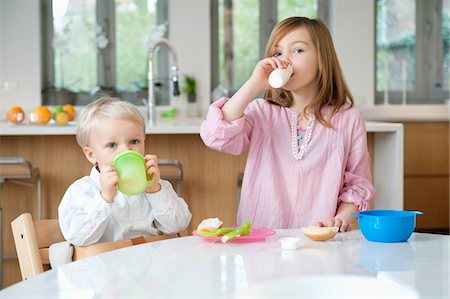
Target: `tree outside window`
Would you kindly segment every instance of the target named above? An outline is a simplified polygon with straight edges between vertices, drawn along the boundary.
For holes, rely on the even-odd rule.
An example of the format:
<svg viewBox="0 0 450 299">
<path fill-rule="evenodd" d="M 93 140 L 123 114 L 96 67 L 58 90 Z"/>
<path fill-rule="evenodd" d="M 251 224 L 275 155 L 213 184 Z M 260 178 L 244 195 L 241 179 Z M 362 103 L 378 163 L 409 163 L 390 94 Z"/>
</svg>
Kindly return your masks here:
<svg viewBox="0 0 450 299">
<path fill-rule="evenodd" d="M 157 24 L 164 24 L 167 28 L 167 1 L 155 0 L 92 0 L 80 1 L 58 0 L 44 0 L 43 4 L 44 18 L 43 26 L 44 38 L 44 81 L 43 92 L 44 104 L 48 105 L 69 103 L 79 105 L 84 105 L 104 94 L 121 97 L 137 104 L 142 104 L 142 98 L 146 97 L 147 81 L 148 51 L 151 38 L 155 38 L 155 31 L 160 29 Z M 158 102 L 163 103 L 162 99 L 168 92 L 169 85 L 162 77 Z M 164 69 L 164 60 L 160 64 Z"/>
<path fill-rule="evenodd" d="M 450 0 L 413 1 L 397 0 L 376 0 L 376 104 L 443 104 L 449 97 L 450 84 L 449 75 L 450 71 L 449 64 L 450 22 Z"/>
<path fill-rule="evenodd" d="M 288 17 L 295 16 L 303 16 L 314 18 L 319 16 L 321 10 L 326 11 L 328 7 L 328 2 L 321 0 L 270 0 L 266 1 L 256 0 L 237 1 L 229 0 L 217 0 L 217 44 L 212 46 L 217 48 L 216 54 L 218 62 L 216 67 L 213 66 L 213 74 L 216 74 L 216 81 L 213 77 L 213 88 L 219 85 L 226 90 L 237 90 L 250 76 L 257 62 L 263 58 L 266 43 L 273 27 L 277 22 Z"/>
</svg>

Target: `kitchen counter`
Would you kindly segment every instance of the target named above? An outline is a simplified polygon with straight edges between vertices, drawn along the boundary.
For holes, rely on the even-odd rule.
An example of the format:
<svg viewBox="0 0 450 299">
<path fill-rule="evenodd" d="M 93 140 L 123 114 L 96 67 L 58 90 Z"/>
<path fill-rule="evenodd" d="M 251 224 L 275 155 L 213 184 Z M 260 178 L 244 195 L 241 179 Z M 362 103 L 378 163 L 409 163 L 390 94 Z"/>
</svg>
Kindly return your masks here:
<svg viewBox="0 0 450 299">
<path fill-rule="evenodd" d="M 377 197 L 376 206 L 386 208 L 399 209 L 403 209 L 403 125 L 395 123 L 366 121 L 366 126 L 369 136 L 369 151 L 373 149 L 372 156 L 372 163 L 374 184 L 377 190 Z M 155 136 L 148 139 L 158 140 L 155 135 L 159 135 L 163 138 L 168 136 L 172 136 L 170 140 L 181 139 L 183 135 L 190 136 L 199 139 L 200 126 L 203 120 L 203 117 L 185 118 L 158 119 L 157 126 L 145 128 L 147 133 Z M 65 126 L 60 126 L 52 122 L 46 125 L 33 125 L 27 124 L 15 125 L 3 122 L 0 123 L 0 136 L 31 136 L 36 137 L 41 136 L 46 137 L 66 135 L 73 136 L 76 134 L 76 122 L 71 122 Z M 160 157 L 170 157 L 169 154 L 164 154 Z M 201 140 L 198 145 L 203 148 Z M 180 144 L 182 150 L 186 145 Z"/>
<path fill-rule="evenodd" d="M 70 122 L 65 126 L 58 125 L 53 121 L 46 125 L 37 125 L 26 123 L 15 125 L 2 121 L 0 124 L 0 136 L 14 136 L 37 135 L 76 135 L 76 122 Z M 198 134 L 200 131 L 200 126 L 204 118 L 202 117 L 186 117 L 182 118 L 158 119 L 157 126 L 153 127 L 147 127 L 146 132 L 148 134 Z M 401 128 L 401 124 L 382 122 L 366 121 L 367 132 L 393 132 Z"/>
<path fill-rule="evenodd" d="M 369 107 L 363 107 L 360 109 L 363 113 L 366 120 L 374 121 L 405 122 L 429 122 L 450 121 L 450 104 L 446 104 L 444 105 L 381 105 Z"/>
<path fill-rule="evenodd" d="M 0 122 L 0 136 L 14 136 L 37 135 L 76 135 L 76 122 L 70 122 L 64 126 L 57 125 L 53 120 L 46 125 L 37 125 L 26 123 L 18 125 L 11 124 L 4 121 Z M 191 117 L 189 118 L 185 117 L 183 118 L 158 119 L 158 125 L 154 127 L 146 127 L 146 134 L 198 134 L 203 118 L 199 117 Z"/>
</svg>

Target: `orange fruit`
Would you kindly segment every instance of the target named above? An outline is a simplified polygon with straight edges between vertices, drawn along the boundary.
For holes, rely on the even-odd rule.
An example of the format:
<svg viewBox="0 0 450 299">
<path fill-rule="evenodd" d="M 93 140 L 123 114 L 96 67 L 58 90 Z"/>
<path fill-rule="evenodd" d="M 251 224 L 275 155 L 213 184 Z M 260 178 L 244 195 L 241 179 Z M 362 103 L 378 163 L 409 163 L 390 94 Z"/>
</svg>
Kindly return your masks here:
<svg viewBox="0 0 450 299">
<path fill-rule="evenodd" d="M 69 121 L 69 114 L 65 112 L 58 112 L 54 117 L 55 122 L 59 125 L 66 125 Z"/>
<path fill-rule="evenodd" d="M 48 123 L 52 118 L 52 113 L 48 107 L 44 106 L 40 106 L 36 108 L 30 113 L 30 122 L 34 124 L 44 125 Z"/>
<path fill-rule="evenodd" d="M 75 119 L 76 114 L 76 110 L 75 110 L 74 106 L 73 106 L 69 104 L 63 106 L 63 110 L 69 115 L 69 121 L 74 121 Z"/>
<path fill-rule="evenodd" d="M 6 120 L 11 123 L 15 124 L 19 124 L 23 122 L 25 118 L 25 113 L 21 107 L 17 106 L 10 108 L 7 113 Z"/>
<path fill-rule="evenodd" d="M 63 107 L 59 105 L 55 105 L 52 109 L 51 111 L 52 113 L 52 117 L 55 118 L 56 114 L 60 112 L 64 112 Z"/>
</svg>

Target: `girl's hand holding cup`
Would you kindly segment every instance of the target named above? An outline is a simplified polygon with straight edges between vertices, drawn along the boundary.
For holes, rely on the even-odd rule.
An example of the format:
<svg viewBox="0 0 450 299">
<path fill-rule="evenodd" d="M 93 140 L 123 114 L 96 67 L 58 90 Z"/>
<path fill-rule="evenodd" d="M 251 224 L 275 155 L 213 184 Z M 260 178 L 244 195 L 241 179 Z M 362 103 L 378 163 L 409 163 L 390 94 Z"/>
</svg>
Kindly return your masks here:
<svg viewBox="0 0 450 299">
<path fill-rule="evenodd" d="M 268 81 L 270 75 L 274 70 L 279 69 L 286 69 L 289 65 L 288 63 L 279 59 L 275 57 L 269 57 L 265 58 L 258 62 L 254 70 L 250 79 L 254 83 L 264 87 L 263 89 L 266 90 L 270 87 Z"/>
</svg>

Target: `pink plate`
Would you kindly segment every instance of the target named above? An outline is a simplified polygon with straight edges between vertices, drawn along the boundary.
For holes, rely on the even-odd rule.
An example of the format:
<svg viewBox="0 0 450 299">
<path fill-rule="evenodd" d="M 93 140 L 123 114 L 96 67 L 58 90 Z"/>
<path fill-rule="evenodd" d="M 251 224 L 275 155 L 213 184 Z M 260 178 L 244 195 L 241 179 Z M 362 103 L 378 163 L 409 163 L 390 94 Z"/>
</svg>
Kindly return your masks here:
<svg viewBox="0 0 450 299">
<path fill-rule="evenodd" d="M 272 235 L 276 233 L 274 230 L 267 228 L 250 227 L 250 234 L 247 236 L 242 236 L 236 237 L 232 239 L 227 242 L 233 243 L 237 243 L 258 242 L 265 241 L 267 237 Z M 199 235 L 196 230 L 194 230 L 193 235 L 201 237 L 204 241 L 209 242 L 220 242 L 223 235 L 219 236 L 213 236 L 207 237 Z"/>
</svg>

